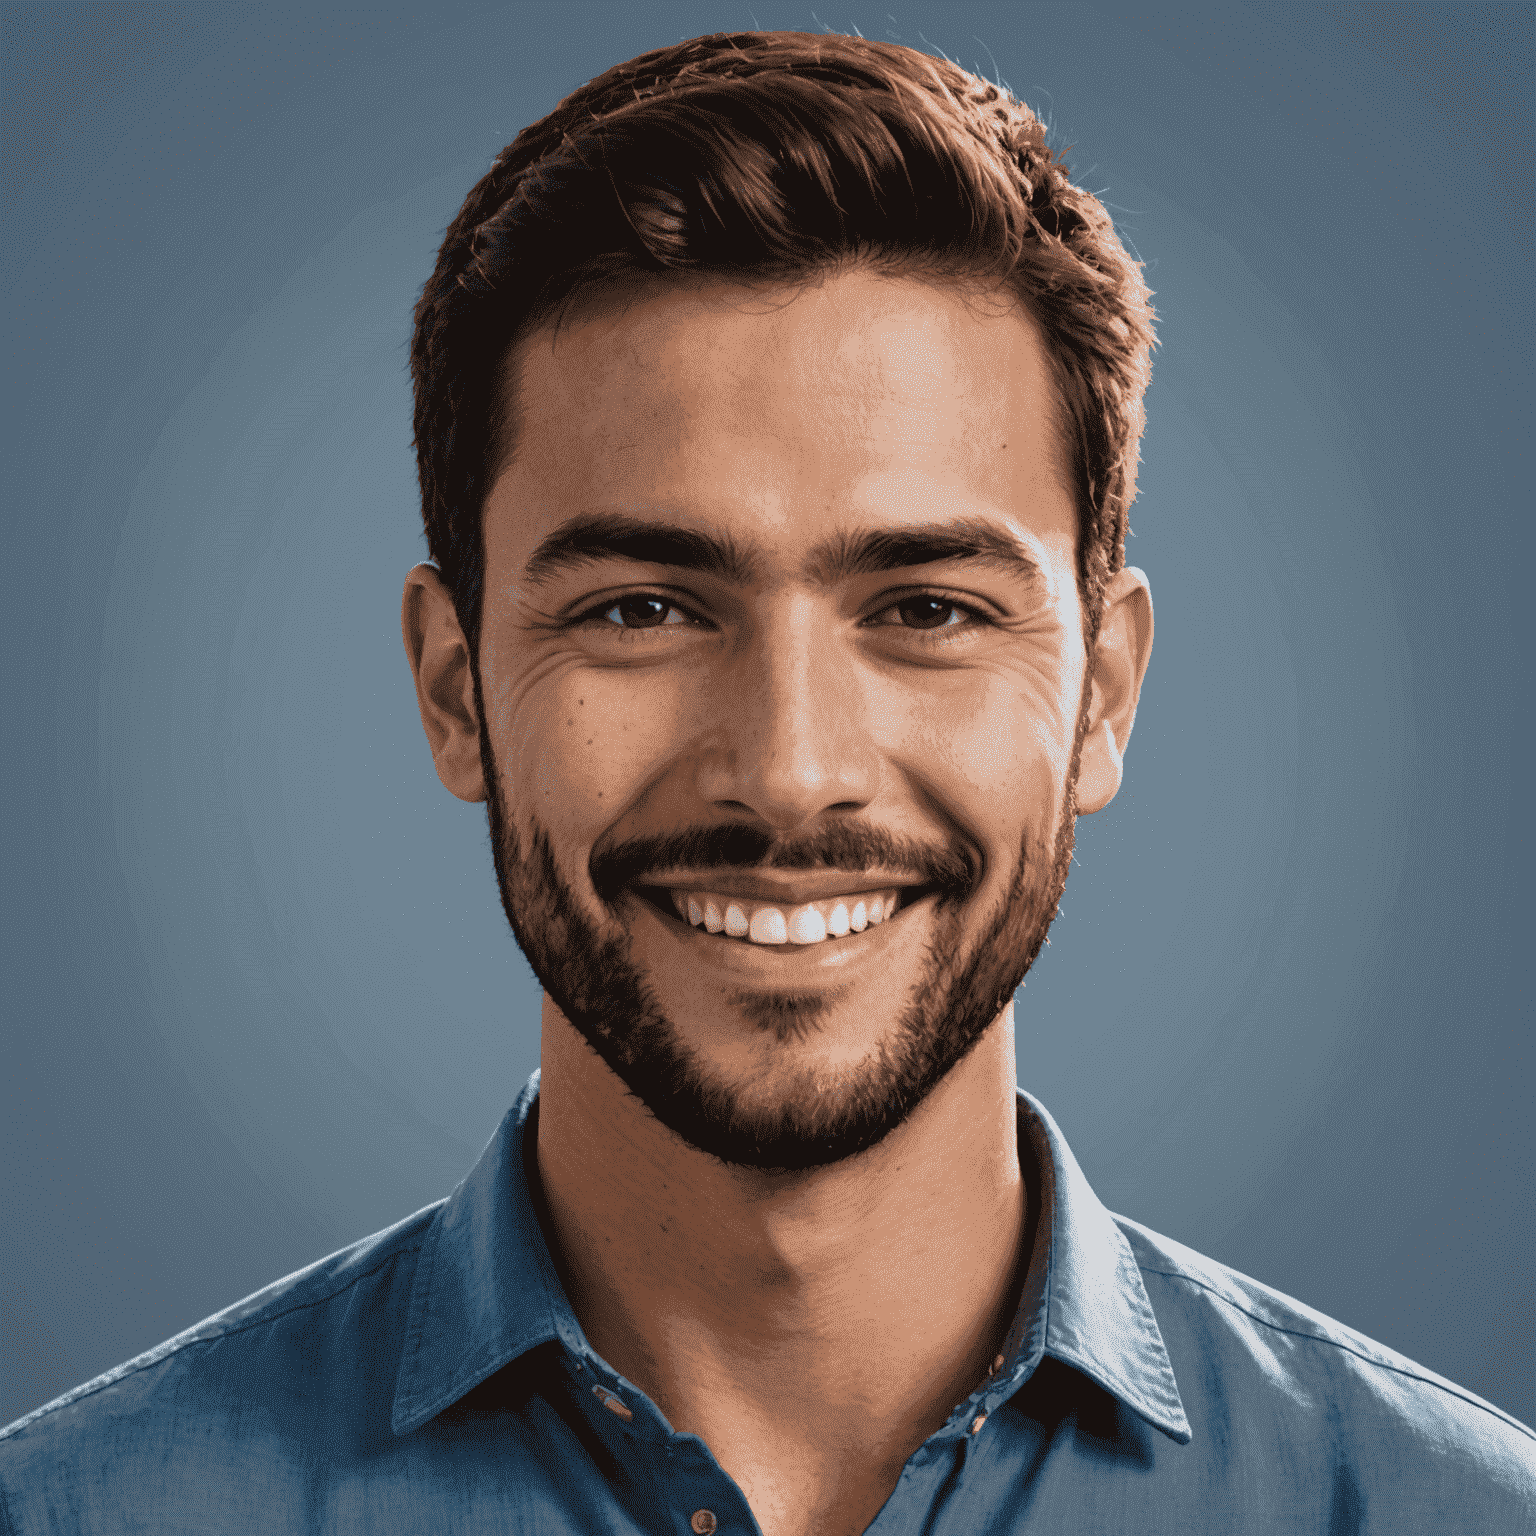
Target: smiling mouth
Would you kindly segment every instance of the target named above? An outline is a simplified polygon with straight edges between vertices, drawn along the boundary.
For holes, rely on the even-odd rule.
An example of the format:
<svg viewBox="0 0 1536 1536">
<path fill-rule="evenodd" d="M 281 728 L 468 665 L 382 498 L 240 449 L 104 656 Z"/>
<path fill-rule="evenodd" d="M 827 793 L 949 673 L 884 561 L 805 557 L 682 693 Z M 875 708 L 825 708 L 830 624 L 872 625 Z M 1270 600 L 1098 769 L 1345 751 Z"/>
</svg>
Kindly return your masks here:
<svg viewBox="0 0 1536 1536">
<path fill-rule="evenodd" d="M 899 886 L 855 892 L 797 904 L 776 903 L 722 893 L 639 884 L 630 889 L 661 915 L 727 941 L 766 946 L 783 945 L 805 946 L 835 941 L 879 925 L 937 888 L 932 886 Z"/>
</svg>

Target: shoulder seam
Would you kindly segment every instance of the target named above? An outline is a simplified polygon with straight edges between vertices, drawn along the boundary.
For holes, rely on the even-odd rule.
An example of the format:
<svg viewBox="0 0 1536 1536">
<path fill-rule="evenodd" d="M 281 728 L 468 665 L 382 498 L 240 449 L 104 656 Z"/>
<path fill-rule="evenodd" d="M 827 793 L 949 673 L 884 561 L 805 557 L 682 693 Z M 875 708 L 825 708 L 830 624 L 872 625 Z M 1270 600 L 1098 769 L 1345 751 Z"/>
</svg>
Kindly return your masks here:
<svg viewBox="0 0 1536 1536">
<path fill-rule="evenodd" d="M 1380 1369 L 1387 1370 L 1436 1389 L 1484 1412 L 1535 1440 L 1536 1432 L 1494 1405 L 1485 1403 L 1464 1390 L 1370 1356 L 1342 1341 L 1324 1335 L 1287 1327 L 1266 1318 L 1233 1300 L 1220 1290 L 1197 1277 L 1181 1271 L 1166 1271 L 1137 1263 L 1143 1272 L 1184 1281 L 1205 1290 L 1219 1301 L 1268 1328 L 1281 1333 L 1330 1345 Z"/>
<path fill-rule="evenodd" d="M 172 1360 L 191 1347 L 231 1337 L 252 1329 L 270 1325 L 289 1315 L 321 1305 L 335 1298 L 407 1254 L 419 1252 L 423 1244 L 418 1243 L 392 1251 L 375 1265 L 321 1296 L 296 1304 L 270 1316 L 260 1316 L 200 1337 L 188 1338 L 162 1355 L 131 1368 L 113 1367 L 94 1380 L 63 1394 L 52 1402 L 40 1406 L 0 1431 L 0 1440 L 12 1438 L 44 1417 L 91 1396 L 134 1375 Z"/>
</svg>

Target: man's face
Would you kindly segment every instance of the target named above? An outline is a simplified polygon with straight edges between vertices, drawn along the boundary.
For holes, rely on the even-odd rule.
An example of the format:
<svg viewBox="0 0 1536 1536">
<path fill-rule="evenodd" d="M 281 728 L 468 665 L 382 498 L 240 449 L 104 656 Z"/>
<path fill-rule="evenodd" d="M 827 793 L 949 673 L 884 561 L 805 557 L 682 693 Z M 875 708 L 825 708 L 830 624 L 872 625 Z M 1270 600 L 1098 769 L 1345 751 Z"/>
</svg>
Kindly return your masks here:
<svg viewBox="0 0 1536 1536">
<path fill-rule="evenodd" d="M 798 291 L 753 292 L 721 284 L 657 292 L 626 309 L 535 334 L 519 350 L 516 456 L 485 505 L 486 584 L 480 645 L 481 734 L 498 880 L 510 924 L 548 995 L 634 1095 L 685 1141 L 730 1164 L 795 1170 L 834 1162 L 875 1144 L 905 1119 L 1003 1011 L 1042 943 L 1066 879 L 1086 667 L 1076 575 L 1074 505 L 1060 466 L 1046 358 L 1033 325 L 1016 310 L 919 281 L 852 271 Z"/>
</svg>

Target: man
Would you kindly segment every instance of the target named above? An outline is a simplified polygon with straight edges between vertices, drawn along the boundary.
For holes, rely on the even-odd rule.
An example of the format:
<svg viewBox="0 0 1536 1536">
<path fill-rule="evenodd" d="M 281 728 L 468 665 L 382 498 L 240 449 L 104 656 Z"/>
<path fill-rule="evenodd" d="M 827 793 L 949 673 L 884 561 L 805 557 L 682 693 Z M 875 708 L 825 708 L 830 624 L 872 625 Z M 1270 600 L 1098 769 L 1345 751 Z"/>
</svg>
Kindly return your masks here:
<svg viewBox="0 0 1536 1536">
<path fill-rule="evenodd" d="M 590 83 L 507 148 L 450 228 L 415 318 L 416 434 L 430 553 L 407 579 L 402 628 L 438 773 L 454 795 L 486 803 L 505 913 L 544 988 L 542 1067 L 451 1199 L 285 1280 L 18 1422 L 0 1442 L 0 1482 L 11 1529 L 696 1531 L 1517 1531 L 1536 1517 L 1536 1445 L 1523 1425 L 1406 1359 L 1100 1206 L 1044 1109 L 1014 1085 L 1013 995 L 1043 943 L 1069 868 L 1075 819 L 1114 797 L 1153 637 L 1147 581 L 1123 562 L 1152 332 L 1147 291 L 1097 201 L 1071 185 L 1029 112 L 996 87 L 909 50 L 838 37 L 747 35 L 701 39 L 645 56 Z"/>
</svg>

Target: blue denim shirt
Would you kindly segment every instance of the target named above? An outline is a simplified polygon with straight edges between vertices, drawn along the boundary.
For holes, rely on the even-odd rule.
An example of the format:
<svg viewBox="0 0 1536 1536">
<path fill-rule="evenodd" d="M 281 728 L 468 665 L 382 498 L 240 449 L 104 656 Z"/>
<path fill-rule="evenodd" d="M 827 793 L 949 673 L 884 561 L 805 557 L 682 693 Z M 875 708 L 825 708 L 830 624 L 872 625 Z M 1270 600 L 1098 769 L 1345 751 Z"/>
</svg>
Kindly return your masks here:
<svg viewBox="0 0 1536 1536">
<path fill-rule="evenodd" d="M 758 1531 L 745 1497 L 698 1436 L 676 1433 L 648 1397 L 593 1352 L 563 1294 L 524 1174 L 539 1079 L 536 1072 L 474 1169 L 448 1200 L 290 1276 L 0 1431 L 0 1517 L 7 1532 L 359 1533 L 537 1532 L 541 1536 Z M 1103 1208 L 1044 1108 L 1019 1093 L 1020 1156 L 1033 1173 L 1040 1215 L 1015 1323 L 995 1370 L 912 1455 L 870 1532 L 965 1536 L 994 1532 L 1280 1533 L 1529 1533 L 1536 1530 L 1536 1436 L 1462 1388 L 1281 1295 Z"/>
</svg>

